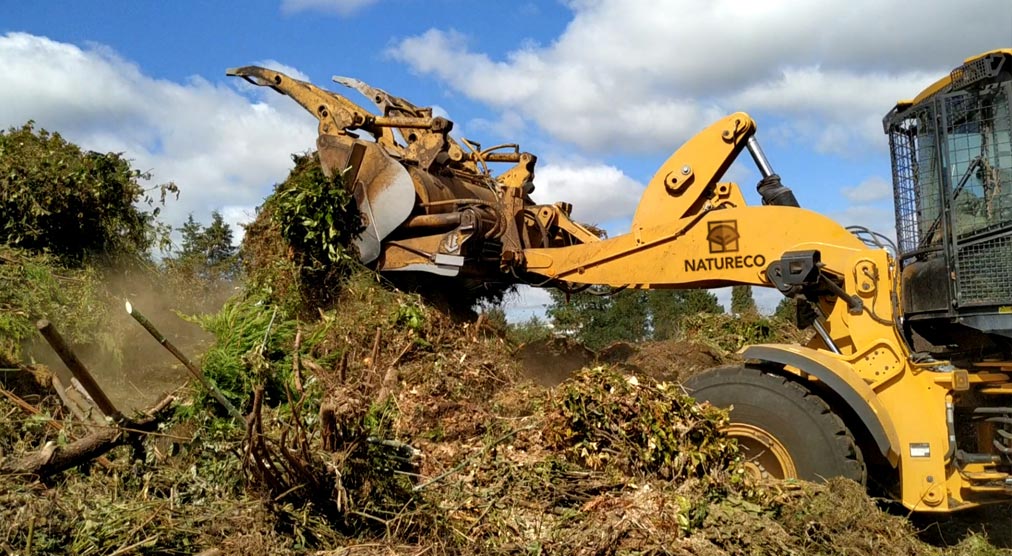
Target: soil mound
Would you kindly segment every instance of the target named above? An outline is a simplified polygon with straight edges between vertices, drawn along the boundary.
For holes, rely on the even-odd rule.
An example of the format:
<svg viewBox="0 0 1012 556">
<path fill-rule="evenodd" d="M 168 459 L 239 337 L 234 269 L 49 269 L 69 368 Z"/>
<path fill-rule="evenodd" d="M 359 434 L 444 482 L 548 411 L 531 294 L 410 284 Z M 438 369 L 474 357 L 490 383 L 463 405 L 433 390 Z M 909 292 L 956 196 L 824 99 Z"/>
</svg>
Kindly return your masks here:
<svg viewBox="0 0 1012 556">
<path fill-rule="evenodd" d="M 577 341 L 563 337 L 555 337 L 528 343 L 516 349 L 516 358 L 528 378 L 543 386 L 550 387 L 557 386 L 578 371 L 596 364 L 613 366 L 631 374 L 650 377 L 659 381 L 680 383 L 692 375 L 720 365 L 731 358 L 721 355 L 709 345 L 688 340 L 671 340 L 633 344 L 625 342 L 616 342 L 595 353 Z"/>
<path fill-rule="evenodd" d="M 597 357 L 595 353 L 577 341 L 563 337 L 556 337 L 531 342 L 520 346 L 516 351 L 516 358 L 523 368 L 526 376 L 542 386 L 551 387 L 561 383 L 577 371 L 593 364 Z"/>
</svg>

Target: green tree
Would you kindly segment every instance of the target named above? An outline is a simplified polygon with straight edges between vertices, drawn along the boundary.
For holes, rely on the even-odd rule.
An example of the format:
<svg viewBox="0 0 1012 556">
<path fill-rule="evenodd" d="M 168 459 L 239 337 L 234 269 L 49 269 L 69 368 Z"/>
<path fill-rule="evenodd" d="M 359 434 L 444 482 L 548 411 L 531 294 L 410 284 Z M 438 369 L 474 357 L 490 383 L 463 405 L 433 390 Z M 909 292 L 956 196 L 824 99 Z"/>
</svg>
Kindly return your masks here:
<svg viewBox="0 0 1012 556">
<path fill-rule="evenodd" d="M 220 267 L 234 261 L 239 249 L 233 242 L 232 228 L 225 221 L 222 217 L 222 213 L 216 211 L 210 214 L 210 223 L 206 228 L 193 230 L 192 225 L 194 223 L 192 214 L 180 230 L 183 234 L 183 255 L 196 256 L 209 267 Z"/>
<path fill-rule="evenodd" d="M 797 303 L 793 298 L 784 297 L 779 303 L 776 308 L 773 315 L 776 318 L 792 323 L 796 324 L 796 311 Z"/>
<path fill-rule="evenodd" d="M 598 349 L 616 341 L 662 340 L 679 337 L 683 322 L 687 317 L 703 313 L 723 314 L 724 310 L 713 294 L 703 289 L 671 290 L 625 290 L 613 296 L 598 296 L 587 293 L 580 293 L 570 296 L 568 303 L 563 293 L 552 291 L 553 303 L 547 314 L 558 331 L 569 332 L 591 349 Z"/>
<path fill-rule="evenodd" d="M 648 304 L 650 315 L 653 340 L 664 340 L 677 337 L 682 328 L 682 322 L 686 316 L 702 313 L 724 313 L 724 308 L 719 304 L 715 295 L 704 289 L 690 289 L 686 290 L 652 290 L 648 292 Z"/>
<path fill-rule="evenodd" d="M 552 331 L 547 322 L 535 315 L 526 321 L 519 323 L 509 324 L 507 330 L 507 337 L 513 344 L 518 345 L 526 344 L 547 339 L 552 336 Z"/>
<path fill-rule="evenodd" d="M 139 181 L 150 177 L 134 169 L 120 154 L 85 152 L 56 133 L 34 128 L 33 121 L 21 127 L 0 131 L 0 242 L 36 253 L 49 252 L 66 264 L 79 265 L 90 257 L 117 258 L 127 257 L 147 259 L 151 248 L 167 240 L 167 230 L 156 223 L 157 207 L 148 212 L 137 207 L 142 203 L 155 204 Z M 176 190 L 173 184 L 161 186 L 163 202 L 165 193 Z"/>
<path fill-rule="evenodd" d="M 181 234 L 182 238 L 181 247 L 177 252 L 177 256 L 182 257 L 195 257 L 199 250 L 200 237 L 204 228 L 193 217 L 192 212 L 188 217 L 187 221 L 178 230 Z"/>
<path fill-rule="evenodd" d="M 746 314 L 757 313 L 757 308 L 753 298 L 751 286 L 747 285 L 732 286 L 731 309 L 732 314 Z"/>
<path fill-rule="evenodd" d="M 218 211 L 213 211 L 211 224 L 206 227 L 201 226 L 190 213 L 187 220 L 178 230 L 181 234 L 181 245 L 172 264 L 178 270 L 182 270 L 188 275 L 211 281 L 236 278 L 239 271 L 238 248 L 234 243 L 232 230 Z"/>
<path fill-rule="evenodd" d="M 558 331 L 569 332 L 590 349 L 599 349 L 617 341 L 640 341 L 648 337 L 649 323 L 648 295 L 646 291 L 638 290 L 624 290 L 614 295 L 600 296 L 585 292 L 570 295 L 567 303 L 566 295 L 553 289 L 551 293 L 554 304 L 548 308 L 548 315 Z"/>
</svg>

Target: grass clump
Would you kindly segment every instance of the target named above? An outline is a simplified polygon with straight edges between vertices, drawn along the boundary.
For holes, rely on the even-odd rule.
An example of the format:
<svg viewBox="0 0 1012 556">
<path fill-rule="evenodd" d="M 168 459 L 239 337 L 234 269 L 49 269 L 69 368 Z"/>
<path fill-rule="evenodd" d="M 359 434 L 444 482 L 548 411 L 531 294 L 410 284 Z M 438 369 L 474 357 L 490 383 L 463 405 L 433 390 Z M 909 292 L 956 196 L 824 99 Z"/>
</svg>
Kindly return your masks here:
<svg viewBox="0 0 1012 556">
<path fill-rule="evenodd" d="M 253 393 L 257 387 L 265 387 L 269 401 L 283 401 L 292 366 L 290 349 L 296 334 L 297 323 L 286 316 L 283 309 L 270 305 L 263 296 L 233 297 L 216 313 L 195 318 L 198 323 L 215 336 L 215 342 L 203 355 L 203 367 L 206 375 L 241 412 L 248 413 L 251 407 Z M 198 405 L 214 404 L 207 392 L 199 392 L 196 401 Z"/>
<path fill-rule="evenodd" d="M 15 248 L 0 245 L 0 339 L 0 366 L 9 367 L 30 359 L 30 353 L 24 350 L 39 340 L 35 325 L 37 319 L 46 318 L 59 323 L 64 337 L 71 343 L 96 343 L 102 340 L 95 332 L 101 330 L 106 311 L 105 299 L 101 291 L 98 272 L 90 268 L 66 268 L 53 257 L 43 254 L 35 254 Z"/>
</svg>

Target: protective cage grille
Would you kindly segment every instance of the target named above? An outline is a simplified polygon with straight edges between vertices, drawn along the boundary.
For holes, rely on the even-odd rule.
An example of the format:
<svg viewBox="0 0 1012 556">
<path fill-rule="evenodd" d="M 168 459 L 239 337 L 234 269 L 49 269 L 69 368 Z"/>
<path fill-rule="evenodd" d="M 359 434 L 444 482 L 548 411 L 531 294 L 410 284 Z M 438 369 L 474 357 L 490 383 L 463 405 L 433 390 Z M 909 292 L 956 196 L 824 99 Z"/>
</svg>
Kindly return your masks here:
<svg viewBox="0 0 1012 556">
<path fill-rule="evenodd" d="M 892 157 L 898 248 L 901 255 L 914 253 L 924 248 L 941 245 L 941 236 L 937 230 L 940 223 L 934 223 L 942 213 L 941 187 L 938 181 L 940 175 L 939 162 L 935 146 L 936 131 L 934 125 L 933 111 L 930 107 L 910 112 L 900 123 L 894 125 L 890 132 L 890 144 Z M 931 233 L 926 231 L 933 226 L 937 229 Z"/>
<path fill-rule="evenodd" d="M 959 279 L 958 283 L 960 304 L 964 306 L 971 305 L 991 305 L 1008 303 L 1012 296 L 1012 235 L 1005 236 L 961 246 L 958 251 Z"/>
<path fill-rule="evenodd" d="M 945 255 L 950 270 L 955 271 L 956 281 L 953 291 L 956 306 L 1012 304 L 1012 114 L 1010 108 L 1012 81 L 996 82 L 977 79 L 968 89 L 940 95 L 895 116 L 887 123 L 892 159 L 898 247 L 901 262 Z"/>
</svg>

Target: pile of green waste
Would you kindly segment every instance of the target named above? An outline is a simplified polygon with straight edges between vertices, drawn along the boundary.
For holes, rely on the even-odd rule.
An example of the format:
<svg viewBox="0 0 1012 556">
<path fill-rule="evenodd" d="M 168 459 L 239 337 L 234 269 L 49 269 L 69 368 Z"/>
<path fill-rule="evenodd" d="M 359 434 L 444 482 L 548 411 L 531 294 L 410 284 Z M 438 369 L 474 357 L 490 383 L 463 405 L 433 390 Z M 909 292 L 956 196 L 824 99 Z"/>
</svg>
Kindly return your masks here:
<svg viewBox="0 0 1012 556">
<path fill-rule="evenodd" d="M 1002 554 L 981 535 L 964 531 L 941 547 L 923 542 L 908 518 L 888 513 L 857 484 L 837 479 L 821 485 L 793 482 L 755 483 L 748 478 L 735 443 L 721 434 L 727 411 L 693 402 L 675 382 L 661 382 L 626 366 L 594 363 L 549 388 L 529 381 L 504 333 L 487 322 L 435 308 L 422 294 L 400 291 L 366 269 L 357 268 L 346 246 L 360 224 L 344 197 L 321 213 L 319 199 L 341 186 L 316 171 L 309 156 L 264 205 L 245 239 L 246 282 L 220 310 L 186 317 L 215 338 L 197 357 L 207 378 L 242 415 L 231 416 L 209 392 L 194 383 L 175 393 L 176 401 L 155 430 L 69 470 L 43 478 L 6 472 L 0 481 L 0 549 L 10 554 L 181 554 L 458 555 L 529 554 L 839 555 Z M 63 447 L 114 423 L 82 423 L 66 412 L 52 391 L 20 392 L 10 385 L 0 397 L 0 469 L 39 451 Z M 0 251 L 0 272 L 35 276 L 34 263 Z M 6 315 L 0 326 L 28 335 L 19 315 Z M 34 281 L 59 285 L 69 277 L 56 276 Z M 17 358 L 15 341 L 2 346 L 9 358 Z"/>
</svg>

